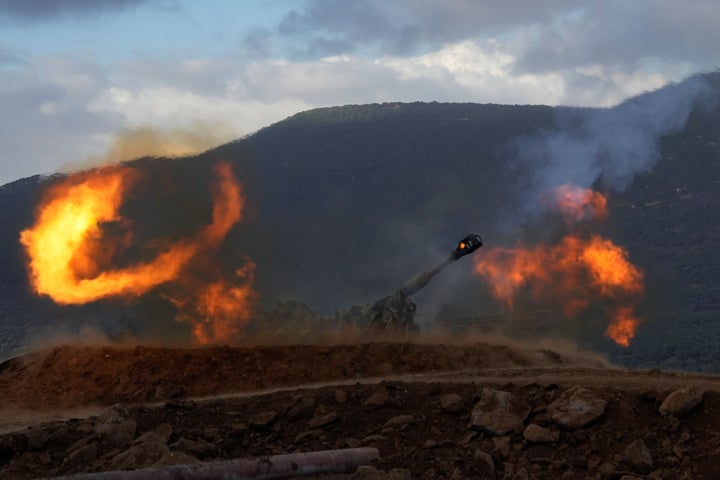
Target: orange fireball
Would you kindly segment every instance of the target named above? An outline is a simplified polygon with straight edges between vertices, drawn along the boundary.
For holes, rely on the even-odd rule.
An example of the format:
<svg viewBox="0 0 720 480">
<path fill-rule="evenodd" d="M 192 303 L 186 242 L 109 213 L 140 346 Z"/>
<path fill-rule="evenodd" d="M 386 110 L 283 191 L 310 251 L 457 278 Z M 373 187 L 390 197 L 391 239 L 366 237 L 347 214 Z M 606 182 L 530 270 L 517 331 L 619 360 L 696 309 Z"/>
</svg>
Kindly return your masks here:
<svg viewBox="0 0 720 480">
<path fill-rule="evenodd" d="M 241 220 L 244 201 L 240 187 L 228 163 L 220 163 L 214 168 L 218 183 L 213 189 L 213 204 L 212 221 L 193 236 L 170 243 L 159 249 L 151 261 L 113 268 L 115 248 L 103 238 L 103 227 L 111 222 L 124 222 L 119 213 L 125 194 L 140 172 L 127 166 L 116 166 L 75 174 L 49 189 L 39 208 L 35 225 L 21 233 L 20 239 L 29 257 L 29 278 L 36 293 L 50 296 L 57 304 L 82 304 L 113 296 L 139 296 L 166 282 L 182 282 L 184 271 L 195 259 L 206 258 L 207 253 L 218 248 L 232 227 Z M 248 281 L 241 290 L 230 290 L 230 297 L 237 305 L 232 314 L 222 317 L 223 322 L 231 322 L 233 316 L 248 316 L 248 300 L 252 295 Z M 202 289 L 216 295 L 218 280 Z M 234 333 L 238 330 L 223 326 L 223 331 Z M 221 334 L 215 333 L 212 338 L 220 340 Z M 201 295 L 196 292 L 188 292 L 189 296 Z"/>
<path fill-rule="evenodd" d="M 615 306 L 606 335 L 622 346 L 627 347 L 634 336 L 639 320 L 635 314 L 634 302 L 642 295 L 644 278 L 643 272 L 629 261 L 627 251 L 610 240 L 597 235 L 569 234 L 555 245 L 540 244 L 534 247 L 490 248 L 475 258 L 475 272 L 486 280 L 494 297 L 512 309 L 520 291 L 529 290 L 536 300 L 559 303 L 567 317 L 573 317 L 590 304 L 598 301 Z M 581 221 L 600 220 L 607 217 L 606 197 L 592 190 L 567 184 L 553 188 L 550 205 L 560 213 L 567 225 L 571 226 Z"/>
<path fill-rule="evenodd" d="M 553 189 L 552 194 L 551 207 L 559 212 L 566 223 L 570 224 L 582 221 L 591 220 L 604 220 L 607 216 L 607 200 L 605 196 L 600 193 L 588 188 L 583 188 L 569 184 L 564 184 Z"/>
</svg>

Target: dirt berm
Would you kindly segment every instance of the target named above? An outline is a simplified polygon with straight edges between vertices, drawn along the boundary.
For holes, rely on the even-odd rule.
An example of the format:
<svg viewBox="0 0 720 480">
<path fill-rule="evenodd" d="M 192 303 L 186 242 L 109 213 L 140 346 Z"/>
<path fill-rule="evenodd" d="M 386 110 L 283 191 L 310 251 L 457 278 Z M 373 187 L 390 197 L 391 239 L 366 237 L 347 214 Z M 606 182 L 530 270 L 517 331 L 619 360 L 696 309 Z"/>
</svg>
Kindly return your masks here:
<svg viewBox="0 0 720 480">
<path fill-rule="evenodd" d="M 636 371 L 614 368 L 596 359 L 539 350 L 487 344 L 451 345 L 404 343 L 371 343 L 358 345 L 221 347 L 186 349 L 144 347 L 53 347 L 7 361 L 0 368 L 0 479 L 24 479 L 172 464 L 366 446 L 379 448 L 381 460 L 352 474 L 324 478 L 463 479 L 467 478 L 526 479 L 720 479 L 720 377 L 657 371 Z"/>
</svg>

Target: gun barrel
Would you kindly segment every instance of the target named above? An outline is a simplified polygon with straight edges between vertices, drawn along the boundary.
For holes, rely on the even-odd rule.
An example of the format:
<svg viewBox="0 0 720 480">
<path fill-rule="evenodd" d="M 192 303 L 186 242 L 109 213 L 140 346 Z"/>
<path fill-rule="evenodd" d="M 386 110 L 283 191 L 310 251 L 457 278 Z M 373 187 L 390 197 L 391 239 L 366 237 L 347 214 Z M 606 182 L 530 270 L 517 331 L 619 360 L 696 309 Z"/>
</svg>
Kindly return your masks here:
<svg viewBox="0 0 720 480">
<path fill-rule="evenodd" d="M 427 285 L 432 278 L 439 272 L 453 262 L 464 256 L 474 252 L 483 245 L 481 237 L 476 234 L 469 234 L 458 242 L 457 247 L 444 259 L 432 267 L 415 275 L 404 283 L 401 287 L 399 291 L 405 298 L 416 293 Z"/>
</svg>

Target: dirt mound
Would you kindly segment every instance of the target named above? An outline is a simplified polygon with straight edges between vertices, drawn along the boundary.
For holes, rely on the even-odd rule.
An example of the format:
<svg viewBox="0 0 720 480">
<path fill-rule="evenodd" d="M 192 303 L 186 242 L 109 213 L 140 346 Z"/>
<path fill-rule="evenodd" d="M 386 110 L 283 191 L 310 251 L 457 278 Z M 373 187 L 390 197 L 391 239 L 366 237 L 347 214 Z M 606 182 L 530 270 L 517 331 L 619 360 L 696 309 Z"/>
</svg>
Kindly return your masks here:
<svg viewBox="0 0 720 480">
<path fill-rule="evenodd" d="M 579 361 L 547 350 L 525 350 L 498 345 L 480 344 L 462 346 L 401 343 L 369 343 L 357 345 L 318 346 L 308 345 L 240 347 L 216 347 L 196 349 L 174 349 L 139 346 L 131 348 L 105 347 L 100 348 L 62 346 L 41 351 L 10 360 L 0 365 L 0 395 L 3 399 L 3 408 L 77 407 L 96 404 L 131 403 L 249 391 L 338 380 L 348 380 L 426 372 L 450 372 L 472 369 L 566 365 Z"/>
<path fill-rule="evenodd" d="M 553 352 L 487 344 L 451 345 L 380 343 L 330 346 L 217 347 L 198 349 L 57 347 L 0 364 L 0 422 L 7 421 L 0 437 L 0 479 L 22 479 L 153 466 L 369 446 L 379 449 L 380 461 L 353 474 L 322 477 L 328 480 L 439 479 L 666 479 L 716 479 L 720 458 L 720 376 L 619 369 Z M 50 421 L 40 421 L 52 408 L 89 406 L 101 405 Z"/>
</svg>

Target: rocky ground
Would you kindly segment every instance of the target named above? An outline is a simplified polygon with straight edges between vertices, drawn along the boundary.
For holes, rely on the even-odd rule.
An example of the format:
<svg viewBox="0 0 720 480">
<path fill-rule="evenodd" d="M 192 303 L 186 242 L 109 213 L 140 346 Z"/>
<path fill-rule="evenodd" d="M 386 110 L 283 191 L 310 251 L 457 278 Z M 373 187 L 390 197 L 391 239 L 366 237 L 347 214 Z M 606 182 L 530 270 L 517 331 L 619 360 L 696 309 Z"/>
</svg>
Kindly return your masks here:
<svg viewBox="0 0 720 480">
<path fill-rule="evenodd" d="M 720 377 L 653 371 L 629 371 L 546 350 L 532 350 L 485 344 L 443 345 L 400 343 L 378 343 L 361 345 L 184 349 L 58 347 L 0 364 L 0 478 L 21 479 L 298 452 L 365 447 L 378 448 L 380 459 L 352 474 L 326 476 L 321 478 L 408 479 L 716 479 L 720 470 Z"/>
</svg>

